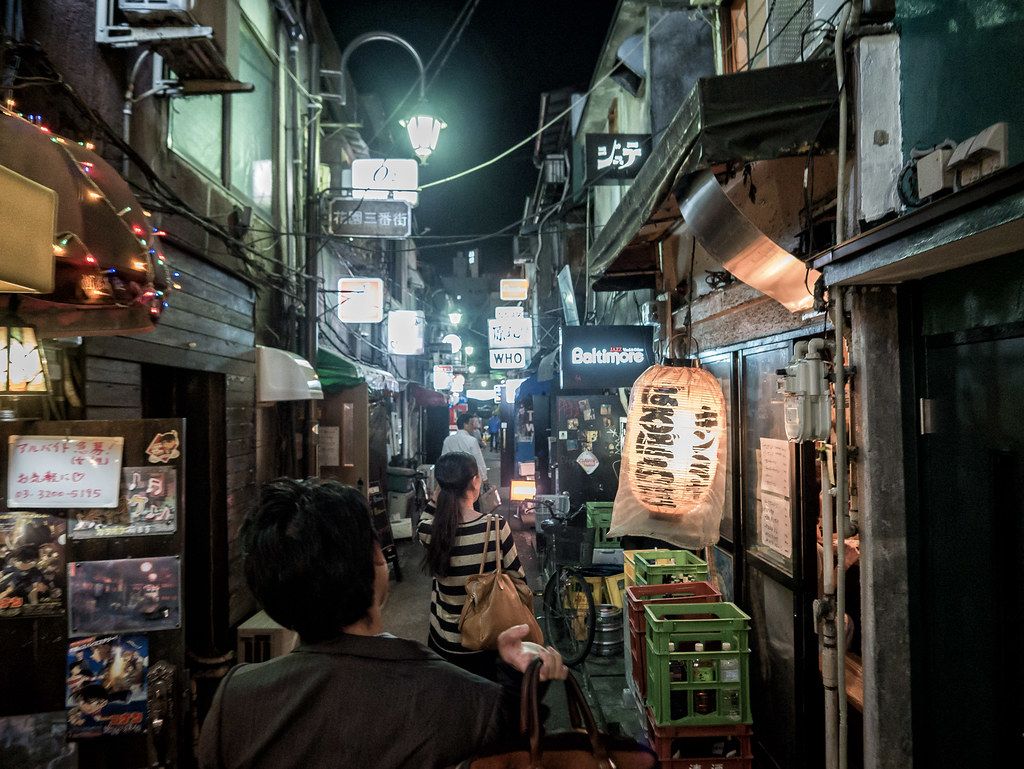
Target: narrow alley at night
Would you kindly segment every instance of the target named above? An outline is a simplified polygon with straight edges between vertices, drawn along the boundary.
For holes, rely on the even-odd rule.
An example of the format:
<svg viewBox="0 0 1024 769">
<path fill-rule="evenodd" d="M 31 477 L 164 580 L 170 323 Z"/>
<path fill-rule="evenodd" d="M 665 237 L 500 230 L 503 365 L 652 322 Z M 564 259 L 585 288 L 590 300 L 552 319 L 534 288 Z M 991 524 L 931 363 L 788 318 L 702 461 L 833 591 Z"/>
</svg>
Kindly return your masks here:
<svg viewBox="0 0 1024 769">
<path fill-rule="evenodd" d="M 0 769 L 948 769 L 1021 766 L 1024 749 L 1024 60 L 1024 5 L 1018 0 L 345 0 L 0 0 Z"/>
</svg>

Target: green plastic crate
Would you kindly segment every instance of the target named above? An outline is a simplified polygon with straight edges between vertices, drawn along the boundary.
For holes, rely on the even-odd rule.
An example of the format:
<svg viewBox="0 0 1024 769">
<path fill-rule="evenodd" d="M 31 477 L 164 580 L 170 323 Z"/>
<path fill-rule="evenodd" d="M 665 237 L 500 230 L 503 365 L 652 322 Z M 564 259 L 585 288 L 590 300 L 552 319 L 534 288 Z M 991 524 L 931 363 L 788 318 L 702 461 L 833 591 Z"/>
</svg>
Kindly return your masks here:
<svg viewBox="0 0 1024 769">
<path fill-rule="evenodd" d="M 634 554 L 635 582 L 639 585 L 655 585 L 691 581 L 710 581 L 707 563 L 689 550 L 651 550 L 638 552 Z M 657 563 L 666 560 L 670 563 Z"/>
<path fill-rule="evenodd" d="M 618 538 L 607 538 L 607 532 L 611 525 L 613 502 L 587 502 L 586 506 L 587 526 L 595 531 L 594 538 L 594 548 L 620 548 L 621 544 Z"/>
<path fill-rule="evenodd" d="M 751 723 L 749 680 L 749 617 L 732 603 L 690 604 L 645 604 L 647 663 L 647 703 L 651 708 L 655 723 L 664 726 L 695 726 Z M 693 666 L 695 659 L 710 663 L 698 669 Z M 694 651 L 697 641 L 705 645 L 702 652 Z M 731 644 L 730 651 L 721 650 L 724 642 Z M 723 662 L 727 665 L 732 669 L 723 669 Z"/>
</svg>

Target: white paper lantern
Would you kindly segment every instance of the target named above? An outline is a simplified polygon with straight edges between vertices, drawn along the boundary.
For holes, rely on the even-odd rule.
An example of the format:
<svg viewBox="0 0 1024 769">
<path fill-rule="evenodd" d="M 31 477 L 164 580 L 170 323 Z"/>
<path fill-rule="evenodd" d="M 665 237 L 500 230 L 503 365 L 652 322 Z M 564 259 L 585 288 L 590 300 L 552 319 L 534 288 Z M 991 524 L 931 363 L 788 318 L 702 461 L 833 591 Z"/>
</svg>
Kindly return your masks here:
<svg viewBox="0 0 1024 769">
<path fill-rule="evenodd" d="M 623 468 L 625 478 L 634 496 L 655 517 L 683 516 L 703 506 L 713 492 L 717 474 L 725 471 L 721 464 L 726 436 L 726 405 L 720 384 L 708 371 L 692 367 L 655 365 L 647 369 L 633 385 L 627 422 Z"/>
</svg>

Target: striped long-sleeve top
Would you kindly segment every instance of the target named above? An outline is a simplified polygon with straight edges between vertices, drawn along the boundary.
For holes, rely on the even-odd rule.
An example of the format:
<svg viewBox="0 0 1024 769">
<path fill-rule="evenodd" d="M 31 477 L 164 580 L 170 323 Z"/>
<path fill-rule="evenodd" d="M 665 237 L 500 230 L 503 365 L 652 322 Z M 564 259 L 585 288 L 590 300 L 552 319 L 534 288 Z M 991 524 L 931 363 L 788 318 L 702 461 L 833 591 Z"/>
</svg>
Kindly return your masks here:
<svg viewBox="0 0 1024 769">
<path fill-rule="evenodd" d="M 430 637 L 439 648 L 448 653 L 473 653 L 461 645 L 461 635 L 459 631 L 459 619 L 467 597 L 465 586 L 468 577 L 479 572 L 488 516 L 481 515 L 473 520 L 459 524 L 457 535 L 451 551 L 449 573 L 443 577 L 435 576 L 432 587 L 430 627 Z M 499 531 L 501 546 L 503 570 L 525 579 L 525 575 L 519 560 L 511 530 L 507 522 L 497 516 L 493 516 L 500 522 Z M 418 528 L 418 535 L 423 545 L 428 545 L 432 534 L 433 516 L 422 519 Z M 495 538 L 492 530 L 488 544 L 488 557 L 484 573 L 494 572 L 495 568 Z"/>
</svg>

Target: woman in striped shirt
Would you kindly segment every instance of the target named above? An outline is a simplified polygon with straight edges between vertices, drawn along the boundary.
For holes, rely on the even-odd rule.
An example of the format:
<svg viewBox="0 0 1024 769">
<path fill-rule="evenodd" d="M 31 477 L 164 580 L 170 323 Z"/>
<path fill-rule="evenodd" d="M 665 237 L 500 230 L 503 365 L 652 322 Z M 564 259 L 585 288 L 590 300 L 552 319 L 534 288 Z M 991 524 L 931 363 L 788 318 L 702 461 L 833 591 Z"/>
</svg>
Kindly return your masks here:
<svg viewBox="0 0 1024 769">
<path fill-rule="evenodd" d="M 462 646 L 458 621 L 467 596 L 465 587 L 467 578 L 478 573 L 484 550 L 488 516 L 480 514 L 473 507 L 480 493 L 481 480 L 475 459 L 469 454 L 457 452 L 441 456 L 435 465 L 435 477 L 440 489 L 434 510 L 427 508 L 427 516 L 418 526 L 419 538 L 426 547 L 423 568 L 434 576 L 428 646 L 446 660 L 470 672 L 495 681 L 498 654 L 493 651 L 471 651 Z M 508 523 L 500 519 L 499 534 L 504 571 L 525 579 Z M 487 548 L 488 558 L 484 570 L 487 574 L 495 569 L 495 538 L 492 532 Z"/>
</svg>

